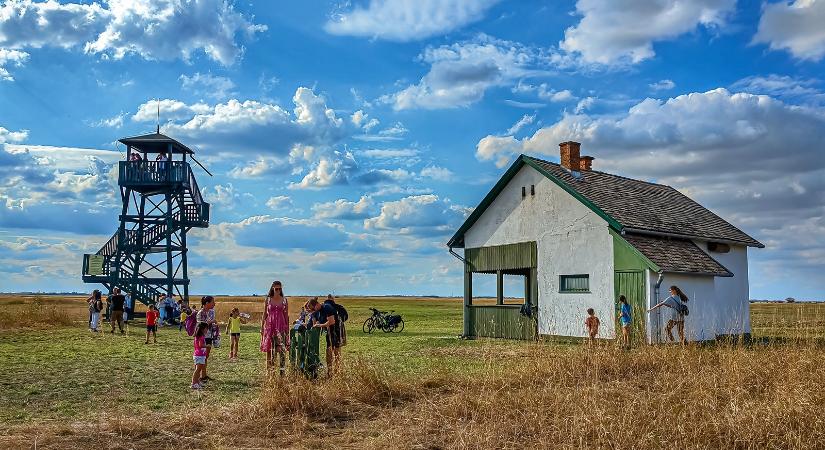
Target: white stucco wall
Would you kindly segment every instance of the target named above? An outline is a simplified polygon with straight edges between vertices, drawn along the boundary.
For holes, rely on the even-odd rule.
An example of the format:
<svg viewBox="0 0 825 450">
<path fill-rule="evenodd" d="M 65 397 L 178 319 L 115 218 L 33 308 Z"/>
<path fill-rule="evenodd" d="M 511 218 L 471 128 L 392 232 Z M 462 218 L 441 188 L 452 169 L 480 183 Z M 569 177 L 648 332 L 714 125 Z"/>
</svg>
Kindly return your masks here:
<svg viewBox="0 0 825 450">
<path fill-rule="evenodd" d="M 610 338 L 615 336 L 613 293 L 613 242 L 605 221 L 553 182 L 526 165 L 516 175 L 464 236 L 466 248 L 499 245 L 536 240 L 538 253 L 538 286 L 539 334 L 585 337 L 584 321 L 587 308 L 592 307 L 603 321 L 599 337 Z M 589 274 L 590 293 L 565 294 L 559 292 L 559 275 Z M 527 197 L 522 199 L 521 187 L 526 185 Z M 530 196 L 530 185 L 535 185 L 535 196 Z"/>
<path fill-rule="evenodd" d="M 715 277 L 715 288 L 717 311 L 716 329 L 718 334 L 738 334 L 751 332 L 750 319 L 749 286 L 748 269 L 747 246 L 731 245 L 730 252 L 726 253 L 711 252 L 707 250 L 707 242 L 696 240 L 696 245 L 733 273 L 734 277 Z"/>
</svg>

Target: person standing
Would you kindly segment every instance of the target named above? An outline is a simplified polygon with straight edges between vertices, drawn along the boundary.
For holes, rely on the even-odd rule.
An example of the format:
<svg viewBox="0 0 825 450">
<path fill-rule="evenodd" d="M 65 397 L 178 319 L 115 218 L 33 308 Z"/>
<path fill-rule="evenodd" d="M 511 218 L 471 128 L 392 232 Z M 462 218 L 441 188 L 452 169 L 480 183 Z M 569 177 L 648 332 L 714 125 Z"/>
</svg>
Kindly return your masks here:
<svg viewBox="0 0 825 450">
<path fill-rule="evenodd" d="M 281 281 L 274 281 L 271 286 L 265 301 L 261 327 L 261 339 L 260 350 L 266 354 L 266 367 L 271 370 L 274 366 L 274 352 L 279 354 L 279 370 L 282 377 L 285 373 L 286 355 L 289 349 L 289 324 L 288 301 L 284 294 Z"/>
<path fill-rule="evenodd" d="M 632 310 L 625 296 L 620 294 L 619 299 L 620 312 L 619 310 L 618 316 L 622 335 L 622 344 L 624 348 L 628 349 L 631 347 L 630 340 L 630 328 L 632 321 Z"/>
<path fill-rule="evenodd" d="M 230 361 L 236 361 L 238 357 L 239 340 L 241 332 L 241 324 L 247 322 L 240 315 L 239 309 L 236 306 L 231 312 L 227 322 L 226 332 L 230 337 L 230 353 L 229 357 Z"/>
<path fill-rule="evenodd" d="M 194 350 L 193 352 L 194 370 L 191 383 L 191 389 L 201 389 L 204 382 L 207 353 L 206 340 L 205 336 L 208 325 L 205 323 L 199 323 L 194 334 L 193 344 Z"/>
<path fill-rule="evenodd" d="M 588 316 L 585 320 L 585 324 L 589 337 L 588 341 L 589 345 L 593 345 L 598 334 L 598 330 L 600 325 L 600 320 L 595 314 L 594 308 L 588 308 L 587 311 Z"/>
<path fill-rule="evenodd" d="M 169 325 L 174 325 L 174 301 L 171 294 L 167 293 L 165 297 L 163 306 L 165 310 L 166 323 Z"/>
<path fill-rule="evenodd" d="M 201 323 L 206 324 L 204 336 L 205 353 L 205 357 L 200 379 L 201 383 L 213 380 L 207 375 L 208 361 L 213 343 L 214 331 L 216 324 L 214 306 L 215 308 L 215 299 L 211 296 L 204 296 L 201 300 L 202 307 L 197 314 L 198 327 Z"/>
<path fill-rule="evenodd" d="M 92 322 L 93 315 L 94 309 L 94 299 L 95 293 L 99 292 L 95 289 L 88 299 L 87 300 L 88 307 L 89 311 L 89 319 L 88 321 L 89 331 L 93 331 Z"/>
<path fill-rule="evenodd" d="M 146 339 L 145 344 L 149 344 L 149 335 L 151 334 L 153 338 L 153 343 L 156 343 L 157 324 L 159 313 L 155 305 L 150 303 L 148 310 L 146 314 Z"/>
<path fill-rule="evenodd" d="M 92 297 L 91 304 L 91 312 L 90 331 L 95 332 L 99 332 L 100 317 L 103 307 L 102 296 L 100 290 L 94 290 Z"/>
<path fill-rule="evenodd" d="M 315 313 L 314 327 L 320 328 L 326 331 L 326 339 L 327 347 L 326 351 L 327 369 L 327 374 L 328 378 L 333 376 L 338 370 L 341 358 L 340 349 L 343 344 L 343 321 L 339 314 L 337 305 L 330 294 L 323 304 L 316 302 L 313 306 Z"/>
<path fill-rule="evenodd" d="M 113 334 L 115 330 L 115 324 L 117 323 L 121 334 L 125 334 L 123 318 L 125 298 L 121 293 L 120 289 L 116 287 L 113 290 L 113 295 L 108 296 L 108 302 L 111 309 L 110 313 L 111 333 Z"/>
<path fill-rule="evenodd" d="M 675 341 L 672 331 L 673 327 L 676 326 L 679 337 L 679 340 L 682 345 L 686 344 L 685 333 L 684 335 L 685 318 L 687 307 L 685 304 L 690 299 L 676 286 L 674 285 L 669 288 L 671 295 L 659 303 L 648 310 L 649 312 L 654 310 L 663 306 L 668 307 L 670 312 L 670 316 L 666 326 L 666 330 L 668 337 L 671 342 Z"/>
</svg>

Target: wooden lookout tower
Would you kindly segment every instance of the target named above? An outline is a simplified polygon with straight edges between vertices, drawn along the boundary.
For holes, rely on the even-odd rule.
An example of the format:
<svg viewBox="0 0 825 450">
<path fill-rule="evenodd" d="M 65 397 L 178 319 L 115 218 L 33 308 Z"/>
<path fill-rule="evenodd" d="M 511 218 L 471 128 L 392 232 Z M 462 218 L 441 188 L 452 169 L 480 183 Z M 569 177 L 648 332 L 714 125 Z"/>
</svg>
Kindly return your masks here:
<svg viewBox="0 0 825 450">
<path fill-rule="evenodd" d="M 162 134 L 156 133 L 120 139 L 127 149 L 127 160 L 119 162 L 118 179 L 122 202 L 118 230 L 96 254 L 85 254 L 83 261 L 83 282 L 103 284 L 110 293 L 117 286 L 134 299 L 145 304 L 155 303 L 161 295 L 170 294 L 188 300 L 189 284 L 187 261 L 187 231 L 194 227 L 205 228 L 209 225 L 210 205 L 204 201 L 187 158 L 194 160 L 192 150 L 176 140 Z"/>
</svg>

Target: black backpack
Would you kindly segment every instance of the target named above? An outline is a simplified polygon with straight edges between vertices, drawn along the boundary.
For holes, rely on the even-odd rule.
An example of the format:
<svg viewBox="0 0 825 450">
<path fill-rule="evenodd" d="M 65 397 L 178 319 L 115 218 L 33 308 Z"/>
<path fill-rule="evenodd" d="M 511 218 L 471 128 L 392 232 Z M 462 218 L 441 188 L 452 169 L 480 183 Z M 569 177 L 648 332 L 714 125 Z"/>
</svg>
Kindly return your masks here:
<svg viewBox="0 0 825 450">
<path fill-rule="evenodd" d="M 688 307 L 681 298 L 677 298 L 677 307 L 676 309 L 679 314 L 683 316 L 688 316 L 689 314 L 689 309 Z"/>
<path fill-rule="evenodd" d="M 344 306 L 336 303 L 334 303 L 334 307 L 336 308 L 336 315 L 342 322 L 346 322 L 348 319 L 348 313 Z"/>
</svg>

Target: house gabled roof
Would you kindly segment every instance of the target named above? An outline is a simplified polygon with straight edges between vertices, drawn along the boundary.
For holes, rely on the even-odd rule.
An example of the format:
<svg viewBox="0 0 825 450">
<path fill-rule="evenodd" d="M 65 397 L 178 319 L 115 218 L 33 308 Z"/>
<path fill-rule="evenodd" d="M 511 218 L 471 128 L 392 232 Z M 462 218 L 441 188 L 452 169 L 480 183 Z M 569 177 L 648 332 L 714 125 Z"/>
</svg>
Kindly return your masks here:
<svg viewBox="0 0 825 450">
<path fill-rule="evenodd" d="M 685 239 L 698 239 L 725 242 L 755 247 L 765 247 L 761 243 L 675 189 L 669 186 L 637 180 L 597 171 L 581 172 L 578 177 L 558 164 L 521 154 L 448 242 L 450 248 L 464 247 L 464 235 L 490 205 L 507 184 L 524 165 L 529 165 L 541 173 L 606 220 L 610 227 L 621 233 L 650 234 Z"/>
<path fill-rule="evenodd" d="M 153 153 L 168 152 L 171 145 L 171 153 L 176 154 L 194 154 L 193 150 L 176 140 L 158 132 L 149 134 L 124 138 L 118 141 L 141 152 Z"/>
<path fill-rule="evenodd" d="M 685 273 L 729 277 L 734 276 L 728 269 L 698 247 L 693 241 L 686 239 L 678 239 L 659 236 L 626 233 L 622 238 L 639 251 L 647 258 L 658 266 L 661 271 L 673 273 Z"/>
</svg>

